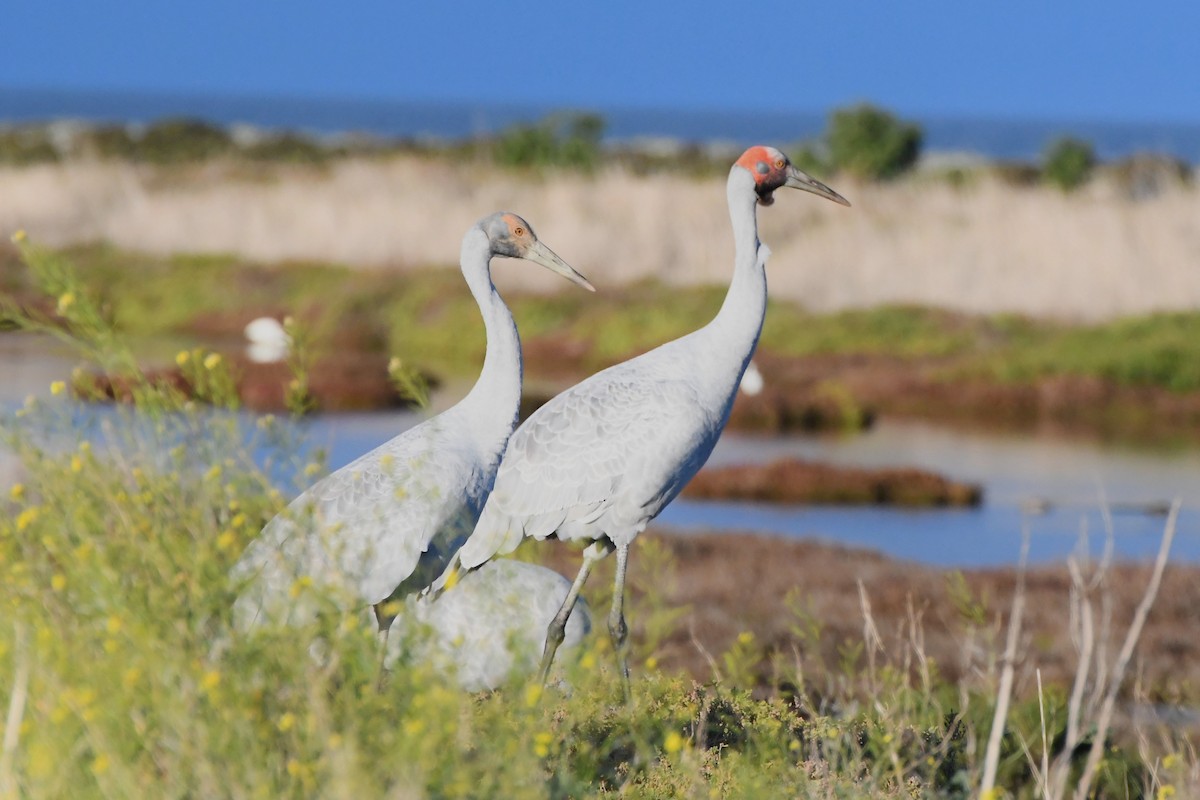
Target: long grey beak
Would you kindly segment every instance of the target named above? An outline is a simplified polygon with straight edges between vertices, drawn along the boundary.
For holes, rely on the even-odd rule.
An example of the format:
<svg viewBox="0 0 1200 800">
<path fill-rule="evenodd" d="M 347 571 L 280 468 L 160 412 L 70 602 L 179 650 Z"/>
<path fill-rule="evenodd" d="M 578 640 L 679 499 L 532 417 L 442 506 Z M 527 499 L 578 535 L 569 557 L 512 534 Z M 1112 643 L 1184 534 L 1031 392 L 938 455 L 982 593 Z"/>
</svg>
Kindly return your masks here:
<svg viewBox="0 0 1200 800">
<path fill-rule="evenodd" d="M 522 257 L 546 268 L 589 291 L 596 292 L 595 288 L 586 278 L 571 267 L 549 248 L 539 240 L 534 242 L 522 256 Z"/>
<path fill-rule="evenodd" d="M 851 205 L 848 201 L 839 194 L 814 178 L 793 166 L 789 166 L 788 176 L 784 185 L 790 187 L 813 193 L 847 207 Z"/>
</svg>

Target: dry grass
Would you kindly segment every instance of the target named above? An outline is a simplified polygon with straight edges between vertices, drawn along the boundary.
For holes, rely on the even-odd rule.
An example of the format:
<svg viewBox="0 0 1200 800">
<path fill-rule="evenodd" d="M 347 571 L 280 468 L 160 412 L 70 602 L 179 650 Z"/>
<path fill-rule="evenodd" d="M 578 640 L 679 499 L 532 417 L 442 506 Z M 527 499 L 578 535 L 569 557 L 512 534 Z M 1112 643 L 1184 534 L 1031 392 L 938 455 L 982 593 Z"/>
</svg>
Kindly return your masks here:
<svg viewBox="0 0 1200 800">
<path fill-rule="evenodd" d="M 0 170 L 0 230 L 26 229 L 38 240 L 55 245 L 100 240 L 154 253 L 231 252 L 259 260 L 316 259 L 402 269 L 418 265 L 455 263 L 461 234 L 476 218 L 501 207 L 525 214 L 554 248 L 603 287 L 653 275 L 670 281 L 720 283 L 727 279 L 732 250 L 721 181 L 660 174 L 642 178 L 612 169 L 592 178 L 557 172 L 542 178 L 516 175 L 485 166 L 402 157 L 389 161 L 345 160 L 320 169 L 279 166 L 254 171 L 222 163 L 165 170 L 119 164 L 73 163 Z M 875 186 L 834 183 L 856 206 L 848 210 L 807 197 L 787 196 L 761 214 L 764 240 L 773 247 L 772 295 L 799 300 L 818 311 L 887 303 L 917 303 L 975 312 L 1016 311 L 1035 315 L 1095 319 L 1159 309 L 1184 309 L 1200 305 L 1200 241 L 1195 189 L 1173 188 L 1152 199 L 1133 201 L 1102 180 L 1069 197 L 1053 189 L 1015 187 L 985 177 L 966 188 L 917 180 Z M 530 269 L 506 266 L 497 271 L 501 285 L 558 289 L 555 278 Z"/>
<path fill-rule="evenodd" d="M 712 653 L 725 652 L 744 631 L 752 632 L 763 656 L 798 649 L 811 664 L 838 665 L 842 648 L 864 638 L 858 582 L 864 583 L 886 653 L 903 652 L 912 609 L 921 617 L 926 652 L 944 679 L 954 683 L 970 678 L 981 658 L 995 658 L 1001 653 L 1019 573 L 1012 567 L 965 570 L 960 583 L 957 573 L 894 559 L 873 551 L 808 540 L 791 540 L 748 533 L 681 534 L 656 531 L 643 535 L 673 555 L 675 574 L 658 588 L 669 607 L 687 609 L 683 622 L 659 647 L 661 662 L 706 678 L 711 671 L 695 641 Z M 1200 694 L 1200 643 L 1194 635 L 1200 616 L 1200 567 L 1175 562 L 1167 567 L 1157 605 L 1146 621 L 1133 669 L 1145 691 L 1158 701 L 1192 703 Z M 1065 564 L 1031 566 L 1025 576 L 1025 611 L 1018 651 L 1016 695 L 1028 698 L 1036 692 L 1034 668 L 1039 667 L 1046 683 L 1067 687 L 1074 681 L 1078 656 L 1067 632 L 1072 622 L 1072 578 Z M 1113 629 L 1122 633 L 1131 622 L 1153 570 L 1149 563 L 1115 563 L 1109 569 L 1109 612 Z M 572 577 L 580 562 L 577 551 L 552 543 L 538 547 L 539 558 Z M 639 555 L 640 542 L 630 557 L 630 580 L 636 585 L 663 581 Z M 601 561 L 588 585 L 595 590 L 611 582 L 612 565 Z M 820 636 L 804 636 L 796 615 L 808 617 Z M 606 608 L 604 597 L 590 597 L 594 608 Z M 975 646 L 967 646 L 969 629 L 975 629 Z"/>
</svg>

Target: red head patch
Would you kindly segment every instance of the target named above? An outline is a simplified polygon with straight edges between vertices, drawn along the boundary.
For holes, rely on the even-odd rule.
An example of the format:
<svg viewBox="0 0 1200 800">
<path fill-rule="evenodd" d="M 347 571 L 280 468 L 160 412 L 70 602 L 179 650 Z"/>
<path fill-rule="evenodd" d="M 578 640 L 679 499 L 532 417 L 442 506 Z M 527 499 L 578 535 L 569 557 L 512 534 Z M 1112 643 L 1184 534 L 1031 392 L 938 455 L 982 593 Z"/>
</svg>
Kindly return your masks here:
<svg viewBox="0 0 1200 800">
<path fill-rule="evenodd" d="M 787 159 L 781 152 L 772 147 L 760 146 L 753 146 L 746 150 L 735 163 L 749 172 L 760 186 L 768 184 L 775 188 L 783 183 L 786 178 Z"/>
</svg>

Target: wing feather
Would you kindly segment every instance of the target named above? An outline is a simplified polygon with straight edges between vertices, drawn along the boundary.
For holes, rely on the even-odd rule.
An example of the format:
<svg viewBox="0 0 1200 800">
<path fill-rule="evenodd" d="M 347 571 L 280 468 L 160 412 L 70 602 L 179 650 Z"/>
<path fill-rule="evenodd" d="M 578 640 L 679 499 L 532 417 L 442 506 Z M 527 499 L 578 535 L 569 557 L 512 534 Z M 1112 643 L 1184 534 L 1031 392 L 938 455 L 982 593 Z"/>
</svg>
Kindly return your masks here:
<svg viewBox="0 0 1200 800">
<path fill-rule="evenodd" d="M 246 619 L 284 612 L 295 603 L 289 595 L 298 578 L 307 576 L 327 590 L 344 592 L 348 600 L 371 605 L 385 600 L 412 578 L 427 586 L 469 534 L 480 511 L 481 468 L 436 419 L 428 421 L 386 443 L 311 486 L 265 527 L 234 568 L 234 579 L 248 582 L 239 600 L 239 618 Z"/>
<path fill-rule="evenodd" d="M 457 556 L 462 566 L 471 569 L 499 553 L 510 552 L 525 535 L 540 539 L 556 532 L 560 539 L 599 534 L 590 524 L 611 528 L 628 527 L 633 535 L 669 501 L 691 474 L 674 486 L 680 470 L 681 455 L 717 426 L 688 410 L 699 409 L 696 386 L 684 376 L 672 377 L 656 366 L 672 352 L 664 349 L 606 370 L 564 392 L 535 412 L 511 437 L 494 486 L 476 528 Z"/>
</svg>

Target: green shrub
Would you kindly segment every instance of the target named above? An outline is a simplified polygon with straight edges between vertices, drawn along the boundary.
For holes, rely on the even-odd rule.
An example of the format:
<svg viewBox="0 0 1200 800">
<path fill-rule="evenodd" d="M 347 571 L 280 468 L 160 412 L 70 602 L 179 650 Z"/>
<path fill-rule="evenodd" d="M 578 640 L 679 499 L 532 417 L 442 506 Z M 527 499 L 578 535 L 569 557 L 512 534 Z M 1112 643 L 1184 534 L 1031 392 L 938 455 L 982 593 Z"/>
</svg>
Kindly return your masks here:
<svg viewBox="0 0 1200 800">
<path fill-rule="evenodd" d="M 320 164 L 339 154 L 337 151 L 323 146 L 309 137 L 294 133 L 281 133 L 270 135 L 243 148 L 241 154 L 255 161 L 284 162 L 303 164 Z"/>
<path fill-rule="evenodd" d="M 181 163 L 202 161 L 227 154 L 235 148 L 228 133 L 223 129 L 200 120 L 177 118 L 158 121 L 149 127 L 136 145 L 136 158 L 153 163 Z"/>
<path fill-rule="evenodd" d="M 1066 137 L 1052 142 L 1046 150 L 1043 160 L 1042 174 L 1043 180 L 1056 186 L 1065 191 L 1071 191 L 1083 185 L 1089 178 L 1096 163 L 1094 150 L 1090 143 L 1077 139 Z"/>
<path fill-rule="evenodd" d="M 137 157 L 138 143 L 130 133 L 127 127 L 122 125 L 101 125 L 87 132 L 84 138 L 84 149 L 93 151 L 99 157 L 111 159 L 132 160 Z"/>
<path fill-rule="evenodd" d="M 868 104 L 863 104 L 849 108 L 836 110 L 832 114 L 826 136 L 828 142 L 831 164 L 837 170 L 875 180 L 895 177 L 913 166 L 919 156 L 923 133 L 918 125 L 900 120 L 888 112 Z"/>
<path fill-rule="evenodd" d="M 505 166 L 524 168 L 564 167 L 585 170 L 594 169 L 601 157 L 600 144 L 605 125 L 603 118 L 598 115 L 585 113 L 565 113 L 552 115 L 538 123 L 515 126 L 504 133 L 493 143 L 492 154 L 496 162 Z"/>
<path fill-rule="evenodd" d="M 38 163 L 54 162 L 59 160 L 59 154 L 53 145 L 45 128 L 30 126 L 28 127 L 0 128 L 0 164 L 7 164 L 21 166 Z"/>
</svg>

